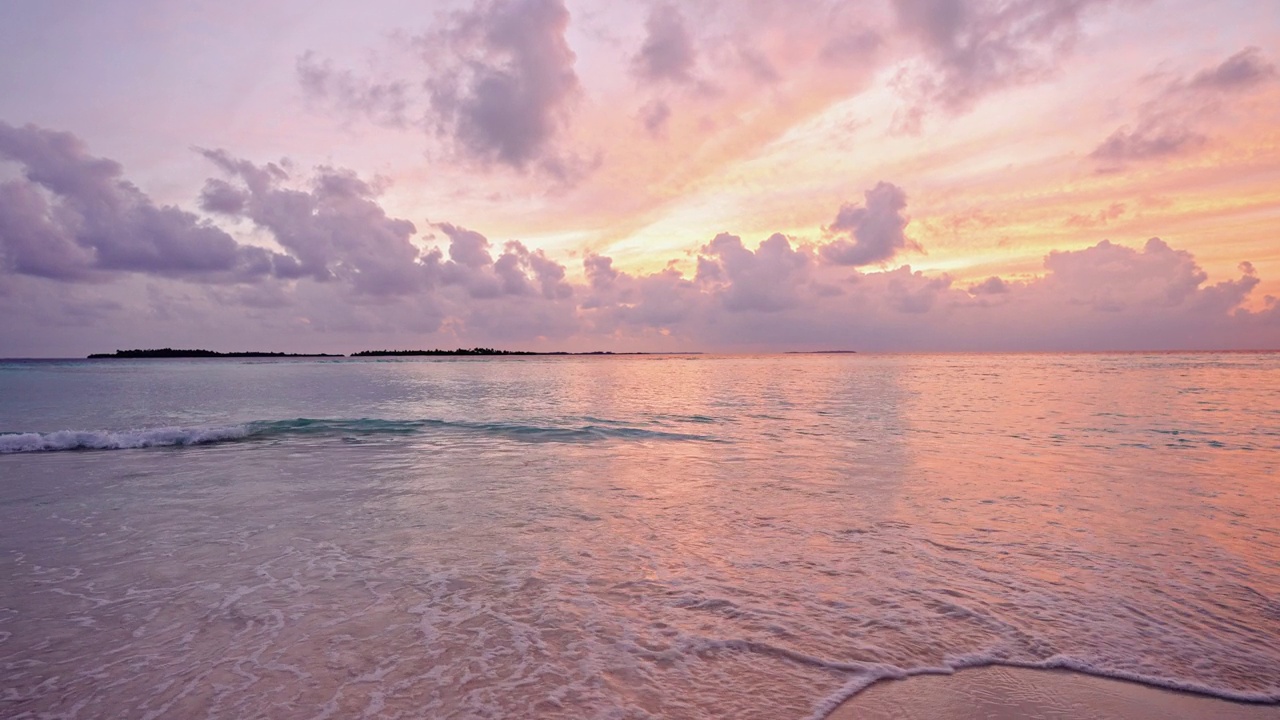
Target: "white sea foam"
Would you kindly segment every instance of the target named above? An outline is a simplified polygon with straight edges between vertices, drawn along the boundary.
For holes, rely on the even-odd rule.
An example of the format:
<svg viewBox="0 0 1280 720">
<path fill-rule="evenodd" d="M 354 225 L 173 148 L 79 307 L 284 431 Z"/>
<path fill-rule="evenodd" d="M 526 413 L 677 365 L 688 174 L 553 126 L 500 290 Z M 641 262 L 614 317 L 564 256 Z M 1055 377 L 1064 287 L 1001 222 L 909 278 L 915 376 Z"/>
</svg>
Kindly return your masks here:
<svg viewBox="0 0 1280 720">
<path fill-rule="evenodd" d="M 1196 694 L 1235 702 L 1265 704 L 1280 704 L 1280 692 L 1253 692 L 1225 689 L 1204 684 L 1106 668 L 1080 659 L 1058 655 L 1036 662 L 1019 662 L 989 654 L 969 654 L 947 658 L 946 664 L 938 666 L 918 666 L 903 668 L 891 665 L 870 665 L 858 670 L 854 676 L 836 692 L 818 702 L 806 720 L 824 720 L 839 706 L 873 685 L 884 680 L 898 680 L 924 675 L 950 675 L 962 670 L 985 667 L 1008 667 L 1038 670 L 1067 670 L 1096 677 L 1127 681 L 1165 689 Z M 831 663 L 832 667 L 848 669 L 845 663 Z"/>
<path fill-rule="evenodd" d="M 376 418 L 338 419 L 295 418 L 282 420 L 258 421 L 235 425 L 200 427 L 167 427 L 120 430 L 63 430 L 43 433 L 33 432 L 0 433 L 0 453 L 42 452 L 72 450 L 106 450 L 207 444 L 256 437 L 288 435 L 359 437 L 377 435 L 406 435 L 444 432 L 478 434 L 524 442 L 579 443 L 614 440 L 629 441 L 684 441 L 717 442 L 715 437 L 653 430 L 643 428 L 588 425 L 541 425 L 525 423 L 448 421 L 436 419 L 415 419 L 401 420 Z"/>
<path fill-rule="evenodd" d="M 181 446 L 205 444 L 245 438 L 251 433 L 247 425 L 231 425 L 229 426 L 185 428 L 179 427 L 167 427 L 123 430 L 119 431 L 95 430 L 63 430 L 44 433 L 29 432 L 0 434 L 0 454 L 87 449 L 122 449 L 164 446 Z"/>
</svg>

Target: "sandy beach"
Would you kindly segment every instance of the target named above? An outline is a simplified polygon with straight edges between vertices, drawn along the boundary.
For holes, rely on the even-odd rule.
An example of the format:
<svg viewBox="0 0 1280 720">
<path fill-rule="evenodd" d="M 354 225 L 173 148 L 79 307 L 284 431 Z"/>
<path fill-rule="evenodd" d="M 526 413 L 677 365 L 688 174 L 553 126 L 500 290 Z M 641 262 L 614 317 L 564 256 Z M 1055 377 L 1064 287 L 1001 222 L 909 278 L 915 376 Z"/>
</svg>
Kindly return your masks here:
<svg viewBox="0 0 1280 720">
<path fill-rule="evenodd" d="M 1066 671 L 995 667 L 967 669 L 951 675 L 925 675 L 877 683 L 838 707 L 827 720 L 1151 720 L 1275 720 L 1280 718 L 1280 705 L 1260 705 L 1237 703 L 1199 695 L 1156 688 L 1136 683 L 1097 677 Z"/>
</svg>

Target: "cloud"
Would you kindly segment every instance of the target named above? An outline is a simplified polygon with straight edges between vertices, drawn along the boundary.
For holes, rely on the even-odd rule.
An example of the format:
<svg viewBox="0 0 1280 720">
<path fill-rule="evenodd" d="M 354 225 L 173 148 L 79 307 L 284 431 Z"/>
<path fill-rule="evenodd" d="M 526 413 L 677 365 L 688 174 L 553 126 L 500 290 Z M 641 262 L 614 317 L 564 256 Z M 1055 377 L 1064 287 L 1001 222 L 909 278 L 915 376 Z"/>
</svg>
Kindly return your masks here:
<svg viewBox="0 0 1280 720">
<path fill-rule="evenodd" d="M 864 62 L 871 58 L 876 51 L 884 45 L 884 39 L 880 33 L 869 29 L 860 28 L 832 36 L 823 44 L 818 57 L 824 62 L 832 64 L 846 64 Z"/>
<path fill-rule="evenodd" d="M 580 327 L 574 287 L 567 281 L 565 267 L 549 258 L 540 250 L 531 250 L 518 241 L 507 241 L 495 260 L 491 252 L 492 243 L 481 233 L 448 223 L 434 225 L 449 239 L 447 261 L 437 250 L 428 257 L 428 262 L 437 268 L 441 281 L 437 291 L 438 302 L 450 330 L 474 342 L 499 343 L 499 339 L 508 338 L 507 342 L 569 337 Z"/>
<path fill-rule="evenodd" d="M 70 133 L 48 130 L 32 125 L 16 127 L 0 122 L 0 159 L 18 163 L 24 178 L 0 184 L 0 254 L 6 271 L 66 281 L 85 279 L 111 272 L 133 272 L 172 276 L 195 276 L 211 280 L 247 280 L 272 275 L 286 258 L 261 248 L 238 244 L 229 234 L 179 207 L 158 205 L 125 178 L 119 162 L 89 155 L 82 141 Z"/>
<path fill-rule="evenodd" d="M 1100 210 L 1095 214 L 1072 214 L 1064 223 L 1067 227 L 1087 229 L 1106 225 L 1124 215 L 1127 209 L 1125 203 L 1113 203 L 1106 208 Z"/>
<path fill-rule="evenodd" d="M 909 220 L 903 213 L 906 206 L 906 194 L 900 187 L 886 182 L 881 182 L 865 193 L 865 206 L 846 204 L 841 207 L 834 222 L 825 229 L 829 235 L 844 236 L 822 247 L 821 256 L 824 261 L 837 265 L 859 266 L 890 261 L 899 251 L 906 249 L 921 251 L 921 247 L 904 234 Z"/>
<path fill-rule="evenodd" d="M 319 58 L 312 50 L 297 58 L 296 69 L 298 81 L 308 99 L 336 110 L 362 115 L 378 123 L 394 127 L 405 127 L 411 123 L 411 107 L 414 98 L 409 83 L 403 80 L 376 82 L 347 70 L 335 69 L 331 60 Z"/>
<path fill-rule="evenodd" d="M 570 15 L 561 0 L 496 0 L 457 17 L 454 24 L 438 34 L 425 36 L 419 40 L 433 68 L 428 84 L 437 131 L 451 140 L 462 154 L 484 164 L 497 163 L 521 170 L 537 167 L 568 179 L 577 166 L 558 154 L 553 144 L 568 122 L 571 105 L 582 90 L 574 68 L 575 56 L 564 38 Z"/>
<path fill-rule="evenodd" d="M 885 290 L 888 306 L 900 313 L 921 314 L 929 312 L 938 300 L 952 285 L 952 279 L 946 274 L 934 277 L 930 277 L 919 271 L 912 272 L 909 266 L 905 266 L 881 274 L 886 282 Z"/>
<path fill-rule="evenodd" d="M 774 312 L 793 306 L 798 302 L 797 289 L 810 262 L 807 255 L 792 249 L 789 240 L 781 234 L 773 234 L 753 252 L 745 248 L 738 236 L 721 233 L 701 249 L 696 280 L 711 289 L 729 312 L 751 311 Z"/>
<path fill-rule="evenodd" d="M 1140 106 L 1135 123 L 1117 128 L 1090 153 L 1090 157 L 1100 162 L 1100 170 L 1114 171 L 1130 163 L 1155 160 L 1188 154 L 1206 145 L 1210 139 L 1205 128 L 1220 112 L 1223 104 L 1230 96 L 1243 94 L 1277 78 L 1276 67 L 1267 61 L 1258 48 L 1250 47 L 1239 52 L 1217 65 L 1200 71 L 1189 79 L 1178 78 L 1167 84 L 1153 97 Z"/>
<path fill-rule="evenodd" d="M 1048 77 L 1074 46 L 1086 12 L 1111 0 L 893 0 L 898 27 L 922 45 L 926 62 L 908 71 L 900 81 L 911 96 L 911 105 L 897 121 L 901 129 L 915 131 L 932 106 L 951 112 L 967 112 L 983 96 L 1005 88 Z"/>
<path fill-rule="evenodd" d="M 588 252 L 583 261 L 584 272 L 588 280 L 591 289 L 599 291 L 608 290 L 619 276 L 619 271 L 613 268 L 611 258 Z"/>
<path fill-rule="evenodd" d="M 202 209 L 245 219 L 270 232 L 273 239 L 289 253 L 287 262 L 280 263 L 277 275 L 288 278 L 309 277 L 320 282 L 339 280 L 349 285 L 358 293 L 375 296 L 402 295 L 421 290 L 432 283 L 430 269 L 411 240 L 417 229 L 410 221 L 389 217 L 376 200 L 380 189 L 345 168 L 318 167 L 301 190 L 287 185 L 292 176 L 278 164 L 257 165 L 219 150 L 201 150 L 202 154 L 238 182 L 237 186 L 216 178 L 207 181 L 201 196 Z"/>
<path fill-rule="evenodd" d="M 35 349 L 86 337 L 102 343 L 199 344 L 204 337 L 283 348 L 350 349 L 395 342 L 407 347 L 479 344 L 544 349 L 659 349 L 760 350 L 839 348 L 874 350 L 1006 349 L 1010 350 L 1280 347 L 1280 302 L 1270 299 L 1247 308 L 1260 281 L 1253 266 L 1242 262 L 1238 277 L 1212 282 L 1191 254 L 1154 237 L 1138 248 L 1105 240 L 1085 249 L 1048 253 L 1041 277 L 1014 281 L 997 276 L 961 287 L 949 276 L 902 267 L 873 271 L 858 268 L 887 262 L 915 244 L 907 237 L 906 193 L 885 181 L 866 192 L 864 205 L 843 205 L 827 232 L 837 238 L 825 244 L 799 243 L 775 233 L 752 249 L 738 236 L 722 232 L 701 246 L 692 278 L 671 265 L 652 273 L 625 273 L 607 256 L 588 254 L 582 259 L 585 281 L 572 281 L 563 264 L 517 240 L 494 243 L 477 231 L 445 222 L 430 226 L 438 235 L 417 239 L 414 223 L 390 216 L 378 202 L 383 183 L 332 166 L 301 173 L 288 162 L 258 164 L 216 149 L 201 151 L 224 175 L 209 179 L 199 200 L 204 211 L 247 223 L 278 249 L 247 246 L 191 212 L 157 205 L 124 178 L 119 163 L 90 155 L 71 134 L 0 125 L 0 156 L 18 165 L 22 176 L 0 186 L 0 337 L 23 337 Z M 1120 215 L 1113 205 L 1089 221 Z"/>
<path fill-rule="evenodd" d="M 504 296 L 528 296 L 539 295 L 548 300 L 567 299 L 573 295 L 573 289 L 565 280 L 565 267 L 548 258 L 542 250 L 531 251 L 523 244 L 515 240 L 504 243 L 502 254 L 495 260 L 490 253 L 491 242 L 481 233 L 448 223 L 438 223 L 437 227 L 449 238 L 448 260 L 440 263 L 440 274 L 445 285 L 456 285 L 465 288 L 470 297 L 480 299 Z"/>
<path fill-rule="evenodd" d="M 1139 249 L 1104 241 L 1083 250 L 1053 252 L 1044 259 L 1044 276 L 1016 283 L 996 276 L 962 289 L 946 274 L 932 275 L 906 267 L 867 273 L 813 261 L 812 248 L 792 249 L 782 236 L 773 236 L 753 254 L 734 236 L 720 235 L 705 247 L 698 275 L 691 283 L 670 270 L 636 278 L 623 273 L 595 283 L 608 258 L 588 258 L 596 299 L 592 314 L 616 321 L 605 328 L 629 327 L 634 337 L 657 341 L 643 331 L 663 330 L 665 338 L 682 339 L 684 348 L 769 350 L 839 347 L 870 350 L 939 350 L 1170 349 L 1280 346 L 1280 305 L 1273 299 L 1265 309 L 1251 312 L 1242 307 L 1259 281 L 1251 265 L 1241 264 L 1241 277 L 1211 284 L 1191 254 L 1153 238 Z M 660 290 L 647 296 L 636 290 L 646 285 Z"/>
<path fill-rule="evenodd" d="M 633 69 L 642 80 L 649 82 L 670 82 L 683 83 L 693 81 L 692 71 L 697 61 L 696 51 L 692 38 L 687 30 L 683 16 L 675 6 L 664 4 L 653 6 L 646 22 L 646 37 L 640 49 L 632 59 Z"/>
<path fill-rule="evenodd" d="M 585 328 L 593 335 L 601 337 L 631 336 L 649 338 L 671 333 L 673 329 L 682 334 L 699 325 L 694 319 L 706 317 L 708 309 L 706 302 L 711 296 L 700 289 L 696 283 L 686 278 L 673 266 L 661 271 L 643 275 L 633 275 L 619 271 L 602 287 L 594 287 L 597 275 L 592 278 L 594 293 L 582 307 L 588 311 L 583 318 Z M 603 258 L 607 268 L 609 259 Z"/>
<path fill-rule="evenodd" d="M 62 280 L 87 279 L 96 261 L 94 249 L 77 243 L 74 230 L 51 218 L 52 209 L 45 197 L 31 182 L 7 182 L 0 185 L 0 262 L 5 271 Z"/>
<path fill-rule="evenodd" d="M 568 349 L 760 351 L 802 349 L 913 350 L 1064 350 L 1237 348 L 1280 347 L 1280 305 L 1273 298 L 1260 311 L 1243 309 L 1260 280 L 1246 262 L 1237 278 L 1210 283 L 1191 255 L 1154 238 L 1138 248 L 1108 242 L 1046 256 L 1043 277 L 1017 282 L 995 276 L 961 289 L 948 277 L 902 267 L 871 272 L 817 262 L 817 249 L 774 234 L 753 251 L 734 235 L 721 234 L 704 245 L 698 275 L 689 279 L 673 267 L 637 275 L 617 270 L 609 257 L 588 254 L 583 261 L 586 283 L 568 283 L 562 266 L 517 243 L 505 242 L 500 253 L 482 235 L 450 225 L 457 246 L 427 254 L 442 280 L 411 294 L 382 297 L 377 303 L 353 302 L 338 282 L 261 283 L 252 285 L 201 285 L 131 274 L 117 283 L 69 285 L 27 276 L 9 276 L 18 285 L 0 299 L 0 339 L 21 337 L 33 348 L 47 348 L 72 337 L 110 347 L 122 342 L 143 345 L 159 340 L 230 347 L 337 349 L 489 345 L 512 348 Z M 473 293 L 472 278 L 488 278 L 493 291 Z"/>
<path fill-rule="evenodd" d="M 654 100 L 644 106 L 641 110 L 641 121 L 650 135 L 655 137 L 663 135 L 671 115 L 671 108 L 667 102 L 660 100 Z"/>
<path fill-rule="evenodd" d="M 1146 116 L 1134 127 L 1126 126 L 1116 130 L 1090 153 L 1090 157 L 1106 162 L 1106 169 L 1114 169 L 1127 162 L 1148 160 L 1179 155 L 1202 147 L 1207 141 L 1207 136 L 1191 128 L 1184 117 L 1175 117 L 1162 113 Z"/>
<path fill-rule="evenodd" d="M 1253 87 L 1275 78 L 1277 74 L 1276 65 L 1267 62 L 1259 47 L 1249 47 L 1230 57 L 1217 66 L 1199 72 L 1187 83 L 1187 87 L 1197 90 L 1230 91 Z"/>
<path fill-rule="evenodd" d="M 977 296 L 986 295 L 1001 295 L 1009 293 L 1011 287 L 1009 283 L 997 276 L 992 276 L 979 283 L 970 286 L 967 290 L 970 294 Z"/>
<path fill-rule="evenodd" d="M 1107 312 L 1122 311 L 1132 306 L 1177 305 L 1196 292 L 1208 277 L 1188 252 L 1175 250 L 1158 238 L 1150 238 L 1141 252 L 1103 240 L 1091 248 L 1069 252 L 1052 251 L 1045 260 L 1045 268 L 1050 271 L 1047 280 L 1065 303 L 1086 305 L 1096 310 Z"/>
</svg>

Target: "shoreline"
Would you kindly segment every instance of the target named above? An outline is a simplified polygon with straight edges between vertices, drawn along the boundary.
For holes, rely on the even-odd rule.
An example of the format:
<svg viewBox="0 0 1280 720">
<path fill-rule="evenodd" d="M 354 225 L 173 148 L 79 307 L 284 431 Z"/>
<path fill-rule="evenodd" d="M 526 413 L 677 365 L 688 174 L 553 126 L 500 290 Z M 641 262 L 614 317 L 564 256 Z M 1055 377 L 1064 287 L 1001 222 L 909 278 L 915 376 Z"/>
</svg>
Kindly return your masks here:
<svg viewBox="0 0 1280 720">
<path fill-rule="evenodd" d="M 811 717 L 817 720 L 1014 720 L 1020 718 L 1085 718 L 1099 720 L 1280 720 L 1280 704 L 1227 699 L 1190 690 L 1165 688 L 1137 681 L 1100 676 L 1062 668 L 1035 668 L 1001 665 L 963 668 L 948 674 L 924 673 L 901 678 L 887 678 L 874 682 L 825 713 L 820 710 Z"/>
</svg>

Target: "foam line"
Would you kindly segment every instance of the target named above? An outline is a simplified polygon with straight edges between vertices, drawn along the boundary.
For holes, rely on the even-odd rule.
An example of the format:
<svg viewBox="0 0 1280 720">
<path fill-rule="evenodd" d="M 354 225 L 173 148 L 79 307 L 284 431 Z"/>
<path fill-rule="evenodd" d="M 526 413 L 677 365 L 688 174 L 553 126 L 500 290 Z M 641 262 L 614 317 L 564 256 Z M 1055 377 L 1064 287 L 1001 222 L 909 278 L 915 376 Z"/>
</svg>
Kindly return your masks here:
<svg viewBox="0 0 1280 720">
<path fill-rule="evenodd" d="M 633 427 L 601 425 L 564 426 L 544 426 L 520 423 L 452 421 L 428 419 L 411 420 L 361 419 L 298 419 L 258 421 L 236 425 L 186 428 L 178 427 L 147 428 L 116 431 L 102 430 L 62 430 L 51 432 L 20 432 L 0 433 L 0 454 L 73 450 L 104 450 L 193 445 L 294 435 L 352 437 L 378 435 L 408 435 L 432 432 L 468 432 L 527 442 L 583 443 L 603 440 L 723 442 L 712 436 L 659 431 Z"/>
<path fill-rule="evenodd" d="M 888 665 L 869 665 L 837 691 L 817 704 L 806 720 L 824 720 L 841 705 L 875 683 L 885 680 L 898 680 L 921 675 L 949 675 L 965 669 L 985 667 L 1006 667 L 1048 670 L 1066 670 L 1095 677 L 1127 681 L 1162 689 L 1184 692 L 1235 702 L 1258 704 L 1280 704 L 1280 693 L 1250 692 L 1216 688 L 1197 683 L 1150 676 L 1123 670 L 1106 670 L 1069 656 L 1057 655 L 1037 662 L 1021 662 L 978 655 L 948 658 L 943 666 L 927 666 L 905 669 Z M 832 667 L 840 667 L 843 663 L 828 663 Z"/>
<path fill-rule="evenodd" d="M 0 433 L 0 454 L 31 452 L 47 452 L 69 450 L 105 450 L 206 444 L 245 438 L 251 433 L 247 425 L 187 428 L 169 427 L 113 431 L 65 430 L 43 433 Z"/>
</svg>

